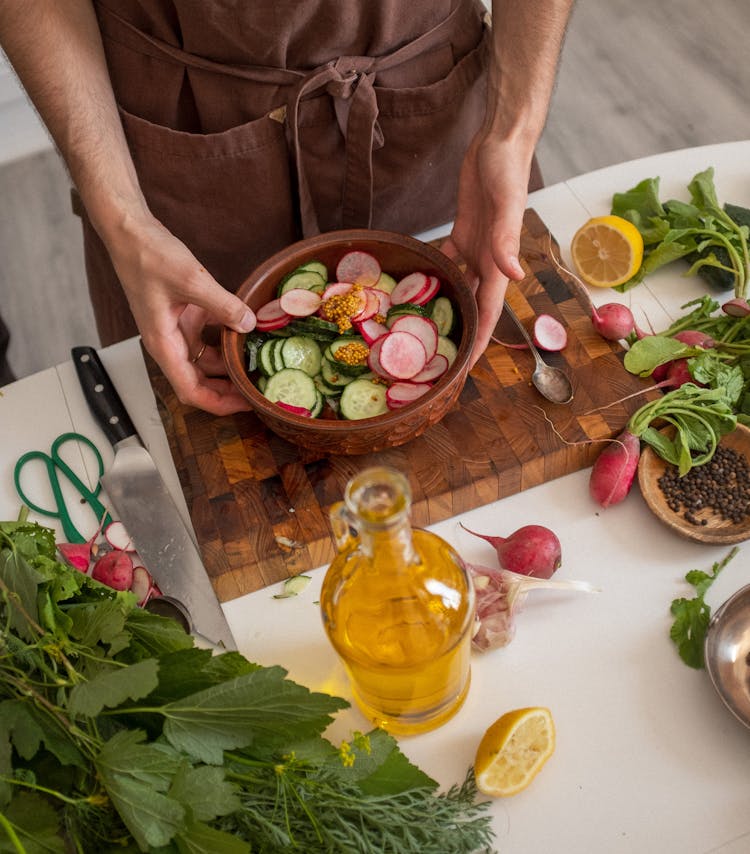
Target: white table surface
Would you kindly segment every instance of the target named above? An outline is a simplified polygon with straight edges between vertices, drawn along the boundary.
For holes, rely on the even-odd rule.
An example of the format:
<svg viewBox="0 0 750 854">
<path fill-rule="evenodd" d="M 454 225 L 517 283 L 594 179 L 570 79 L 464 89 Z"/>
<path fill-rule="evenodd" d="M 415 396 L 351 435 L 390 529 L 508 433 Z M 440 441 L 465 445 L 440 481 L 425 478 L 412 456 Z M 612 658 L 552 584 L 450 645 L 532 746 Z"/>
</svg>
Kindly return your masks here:
<svg viewBox="0 0 750 854">
<path fill-rule="evenodd" d="M 491 803 L 498 849 L 505 854 L 540 854 L 550 852 L 637 852 L 641 854 L 746 854 L 750 849 L 750 731 L 732 717 L 715 694 L 705 671 L 694 671 L 681 662 L 669 638 L 671 600 L 693 592 L 683 579 L 690 568 L 708 569 L 729 551 L 680 539 L 650 515 L 636 488 L 624 503 L 603 512 L 589 499 L 587 470 L 551 482 L 432 526 L 470 561 L 493 564 L 494 551 L 459 528 L 458 518 L 477 531 L 507 534 L 524 524 L 544 524 L 556 531 L 563 545 L 563 563 L 557 577 L 586 579 L 601 589 L 595 594 L 544 592 L 532 594 L 518 619 L 516 637 L 508 647 L 474 657 L 472 688 L 459 715 L 435 732 L 401 741 L 403 751 L 445 787 L 462 780 L 486 727 L 505 711 L 530 704 L 550 707 L 557 726 L 557 750 L 531 786 L 517 796 Z M 645 177 L 661 176 L 661 197 L 687 198 L 687 184 L 695 173 L 714 165 L 719 200 L 750 206 L 750 140 L 674 152 L 603 169 L 536 192 L 529 200 L 558 240 L 567 264 L 571 263 L 567 249 L 574 231 L 590 216 L 608 213 L 613 192 L 626 190 Z M 223 606 L 241 651 L 254 662 L 286 666 L 292 678 L 312 688 L 350 697 L 344 674 L 323 633 L 316 603 L 324 569 L 317 569 L 310 585 L 297 599 L 273 600 L 274 587 L 248 595 Z M 0 518 L 15 518 L 19 505 L 12 477 L 16 457 L 30 449 L 46 449 L 61 431 L 78 430 L 93 439 L 110 463 L 112 451 L 91 418 L 70 361 L 2 388 L 0 396 Z M 102 357 L 144 440 L 189 520 L 136 339 L 102 350 Z M 592 293 L 596 303 L 617 299 L 632 304 L 640 323 L 644 311 L 657 330 L 686 302 L 707 291 L 698 280 L 683 278 L 675 265 L 621 296 L 609 291 Z M 746 544 L 706 596 L 713 608 L 750 580 Z M 334 740 L 368 725 L 354 709 L 341 714 L 329 731 Z M 84 528 L 92 522 L 81 511 L 79 522 Z"/>
</svg>

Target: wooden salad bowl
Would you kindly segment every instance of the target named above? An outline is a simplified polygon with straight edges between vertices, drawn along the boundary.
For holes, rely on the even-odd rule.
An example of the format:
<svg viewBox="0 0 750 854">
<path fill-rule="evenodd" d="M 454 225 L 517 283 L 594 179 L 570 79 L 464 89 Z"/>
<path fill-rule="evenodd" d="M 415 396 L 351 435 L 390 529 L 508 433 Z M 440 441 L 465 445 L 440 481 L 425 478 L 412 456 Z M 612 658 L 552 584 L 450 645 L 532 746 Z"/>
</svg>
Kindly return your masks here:
<svg viewBox="0 0 750 854">
<path fill-rule="evenodd" d="M 456 320 L 451 337 L 457 347 L 457 355 L 453 363 L 428 392 L 410 404 L 375 417 L 353 420 L 330 418 L 309 418 L 286 411 L 263 396 L 248 375 L 244 350 L 246 335 L 225 328 L 222 333 L 222 350 L 228 374 L 260 420 L 272 431 L 291 443 L 324 453 L 352 455 L 368 453 L 403 444 L 416 437 L 443 418 L 456 402 L 466 380 L 478 322 L 476 302 L 461 269 L 438 249 L 409 236 L 384 231 L 357 229 L 330 232 L 297 242 L 272 256 L 254 270 L 238 289 L 237 294 L 255 311 L 275 297 L 278 285 L 283 276 L 313 259 L 321 260 L 332 272 L 341 257 L 351 250 L 367 251 L 376 257 L 383 271 L 398 279 L 417 270 L 438 277 L 441 282 L 441 295 L 447 296 L 453 304 Z"/>
<path fill-rule="evenodd" d="M 667 500 L 658 482 L 668 465 L 650 446 L 646 446 L 641 455 L 638 468 L 638 479 L 641 492 L 648 506 L 660 520 L 674 531 L 684 537 L 697 542 L 716 545 L 736 544 L 750 538 L 750 513 L 737 523 L 724 519 L 721 515 L 708 508 L 697 511 L 693 514 L 700 523 L 705 519 L 705 524 L 695 524 L 684 519 L 684 511 L 676 512 L 670 508 Z M 750 462 L 750 429 L 742 425 L 738 425 L 735 429 L 721 439 L 720 445 L 729 448 L 742 455 Z"/>
</svg>

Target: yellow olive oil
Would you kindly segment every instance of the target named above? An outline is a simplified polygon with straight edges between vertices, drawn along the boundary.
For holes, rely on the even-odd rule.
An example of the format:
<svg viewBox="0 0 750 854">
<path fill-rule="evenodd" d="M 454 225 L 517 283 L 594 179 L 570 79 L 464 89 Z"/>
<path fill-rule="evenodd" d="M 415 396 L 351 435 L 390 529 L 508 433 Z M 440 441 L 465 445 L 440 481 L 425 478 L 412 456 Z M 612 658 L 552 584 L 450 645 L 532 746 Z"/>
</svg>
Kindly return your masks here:
<svg viewBox="0 0 750 854">
<path fill-rule="evenodd" d="M 435 534 L 410 527 L 408 482 L 397 472 L 386 468 L 368 469 L 349 483 L 346 496 L 346 520 L 356 533 L 348 532 L 339 539 L 340 551 L 328 570 L 321 593 L 321 607 L 326 633 L 349 673 L 354 697 L 366 716 L 375 724 L 395 734 L 414 734 L 436 728 L 457 712 L 466 696 L 470 681 L 470 651 L 474 604 L 473 587 L 463 564 L 451 546 Z"/>
</svg>

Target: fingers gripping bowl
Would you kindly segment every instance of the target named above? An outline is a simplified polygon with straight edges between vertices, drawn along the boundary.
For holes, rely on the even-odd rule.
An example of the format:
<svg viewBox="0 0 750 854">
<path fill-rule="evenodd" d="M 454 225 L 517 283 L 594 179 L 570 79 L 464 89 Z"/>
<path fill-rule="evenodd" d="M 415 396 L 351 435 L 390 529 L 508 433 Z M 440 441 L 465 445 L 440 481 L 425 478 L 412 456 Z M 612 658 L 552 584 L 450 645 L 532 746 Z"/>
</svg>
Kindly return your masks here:
<svg viewBox="0 0 750 854">
<path fill-rule="evenodd" d="M 256 268 L 236 292 L 256 312 L 277 297 L 280 283 L 285 277 L 312 261 L 319 261 L 328 268 L 330 281 L 335 281 L 334 273 L 340 260 L 350 252 L 365 252 L 377 259 L 382 270 L 397 281 L 417 271 L 439 279 L 441 295 L 449 299 L 455 316 L 449 337 L 455 346 L 455 356 L 450 365 L 426 392 L 408 404 L 375 416 L 350 420 L 336 416 L 312 418 L 290 411 L 267 398 L 257 387 L 258 378 L 247 370 L 246 335 L 225 328 L 222 333 L 222 350 L 229 376 L 260 419 L 269 429 L 290 442 L 306 448 L 332 454 L 362 454 L 400 445 L 416 437 L 444 417 L 455 403 L 466 379 L 477 328 L 477 309 L 475 299 L 460 268 L 436 248 L 408 236 L 384 231 L 358 229 L 331 232 L 300 241 L 280 251 Z"/>
</svg>

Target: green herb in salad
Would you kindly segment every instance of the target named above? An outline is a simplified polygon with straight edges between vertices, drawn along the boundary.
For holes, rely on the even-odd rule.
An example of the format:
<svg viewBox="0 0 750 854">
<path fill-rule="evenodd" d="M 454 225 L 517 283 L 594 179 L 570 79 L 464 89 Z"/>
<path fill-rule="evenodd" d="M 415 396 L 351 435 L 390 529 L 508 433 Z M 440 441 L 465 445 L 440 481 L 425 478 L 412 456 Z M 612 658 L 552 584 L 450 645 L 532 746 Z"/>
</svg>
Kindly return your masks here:
<svg viewBox="0 0 750 854">
<path fill-rule="evenodd" d="M 675 619 L 670 630 L 670 637 L 677 647 L 681 659 L 689 666 L 696 669 L 705 668 L 704 651 L 704 643 L 711 616 L 711 610 L 704 598 L 706 593 L 719 574 L 737 553 L 739 547 L 734 547 L 722 561 L 714 563 L 710 573 L 695 569 L 686 574 L 685 579 L 695 590 L 695 596 L 689 599 L 679 598 L 672 601 L 670 610 Z"/>
<path fill-rule="evenodd" d="M 348 705 L 343 699 L 312 691 L 287 679 L 282 667 L 260 667 L 234 651 L 219 655 L 197 648 L 177 623 L 140 610 L 132 593 L 114 591 L 56 559 L 54 532 L 28 521 L 23 513 L 18 521 L 0 525 L 0 852 L 157 852 L 161 854 L 240 854 L 244 852 L 419 852 L 423 854 L 467 854 L 488 847 L 493 836 L 485 803 L 477 802 L 472 772 L 461 785 L 438 794 L 436 783 L 405 758 L 392 737 L 380 730 L 335 745 L 322 736 L 335 713 Z"/>
<path fill-rule="evenodd" d="M 714 182 L 714 169 L 710 167 L 694 176 L 688 186 L 691 201 L 670 200 L 662 203 L 659 198 L 659 178 L 648 178 L 626 192 L 614 194 L 611 212 L 632 222 L 638 229 L 644 239 L 644 261 L 635 276 L 616 290 L 626 290 L 644 280 L 648 275 L 664 265 L 681 258 L 689 260 L 692 264 L 686 275 L 705 274 L 706 270 L 719 271 L 727 275 L 737 298 L 746 298 L 750 276 L 750 253 L 748 249 L 748 224 L 739 221 L 738 211 L 744 210 L 735 206 L 725 209 L 718 200 Z M 735 212 L 736 219 L 728 211 Z"/>
</svg>

